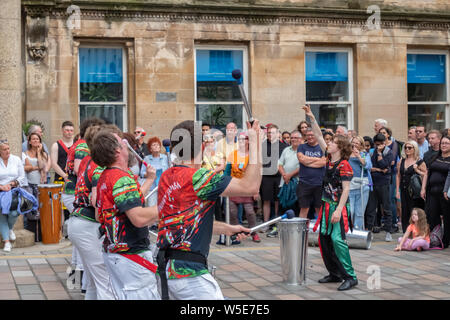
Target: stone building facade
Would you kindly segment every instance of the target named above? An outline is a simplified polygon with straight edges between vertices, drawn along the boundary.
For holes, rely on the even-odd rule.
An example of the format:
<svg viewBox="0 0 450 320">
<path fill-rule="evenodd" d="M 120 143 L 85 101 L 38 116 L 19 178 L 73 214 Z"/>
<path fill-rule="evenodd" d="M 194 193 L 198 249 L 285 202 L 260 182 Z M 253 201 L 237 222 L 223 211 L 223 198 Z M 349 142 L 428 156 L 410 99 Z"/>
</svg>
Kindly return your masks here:
<svg viewBox="0 0 450 320">
<path fill-rule="evenodd" d="M 255 116 L 263 123 L 277 123 L 282 130 L 293 130 L 305 116 L 299 107 L 309 101 L 326 127 L 340 122 L 364 135 L 373 135 L 373 119 L 385 118 L 397 138 L 405 140 L 408 124 L 425 122 L 429 128 L 450 127 L 449 96 L 450 1 L 444 0 L 371 0 L 221 0 L 99 0 L 22 0 L 25 66 L 24 118 L 38 118 L 47 128 L 45 140 L 48 144 L 59 138 L 61 122 L 71 119 L 77 126 L 82 117 L 92 114 L 109 115 L 126 130 L 131 131 L 138 125 L 146 129 L 150 136 L 167 137 L 175 124 L 186 119 L 200 119 L 221 126 L 230 119 L 240 122 L 245 119 L 241 104 L 236 97 L 236 87 L 225 74 L 237 66 L 243 70 L 244 86 Z M 427 53 L 434 57 L 425 61 L 423 66 L 432 65 L 435 72 L 415 75 L 424 82 L 412 80 L 414 71 L 423 70 L 422 59 Z M 108 64 L 106 72 L 95 67 L 95 61 Z M 91 85 L 102 77 L 104 84 Z"/>
</svg>

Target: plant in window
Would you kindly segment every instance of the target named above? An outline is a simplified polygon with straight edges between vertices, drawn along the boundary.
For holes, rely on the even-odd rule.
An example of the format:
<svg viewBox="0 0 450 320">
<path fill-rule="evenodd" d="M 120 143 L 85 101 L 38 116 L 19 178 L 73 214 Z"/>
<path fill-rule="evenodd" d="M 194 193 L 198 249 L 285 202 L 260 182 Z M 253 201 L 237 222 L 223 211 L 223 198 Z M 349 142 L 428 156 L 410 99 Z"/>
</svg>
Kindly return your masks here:
<svg viewBox="0 0 450 320">
<path fill-rule="evenodd" d="M 225 117 L 226 113 L 222 106 L 215 106 L 210 109 L 210 118 L 213 125 L 218 126 L 222 126 L 226 125 Z"/>
<path fill-rule="evenodd" d="M 88 101 L 96 102 L 103 101 L 101 102 L 113 101 L 116 97 L 110 93 L 107 87 L 102 83 L 99 84 L 91 84 L 85 89 L 81 90 L 81 95 L 86 98 L 87 98 Z"/>
</svg>

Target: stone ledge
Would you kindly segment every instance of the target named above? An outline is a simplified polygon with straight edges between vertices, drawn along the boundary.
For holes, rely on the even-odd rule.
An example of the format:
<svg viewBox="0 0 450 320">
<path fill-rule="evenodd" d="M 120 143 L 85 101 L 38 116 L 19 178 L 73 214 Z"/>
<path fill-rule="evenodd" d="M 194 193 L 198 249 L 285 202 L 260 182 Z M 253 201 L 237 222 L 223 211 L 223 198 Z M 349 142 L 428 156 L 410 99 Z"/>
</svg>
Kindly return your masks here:
<svg viewBox="0 0 450 320">
<path fill-rule="evenodd" d="M 16 234 L 16 239 L 15 241 L 11 241 L 13 250 L 15 248 L 20 248 L 29 247 L 35 245 L 35 241 L 34 240 L 35 238 L 34 233 L 24 229 L 19 229 L 21 230 L 14 230 L 15 236 Z M 0 248 L 1 250 L 4 246 L 4 242 L 2 241 L 0 242 Z M 0 240 L 2 240 L 1 236 L 0 235 Z"/>
</svg>

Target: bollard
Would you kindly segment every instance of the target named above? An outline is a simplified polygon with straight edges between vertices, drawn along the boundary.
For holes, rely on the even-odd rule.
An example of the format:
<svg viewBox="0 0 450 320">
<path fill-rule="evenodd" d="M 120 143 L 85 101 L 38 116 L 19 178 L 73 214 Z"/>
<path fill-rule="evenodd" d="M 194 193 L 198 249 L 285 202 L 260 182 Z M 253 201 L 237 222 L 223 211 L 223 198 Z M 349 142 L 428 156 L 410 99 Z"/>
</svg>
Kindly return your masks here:
<svg viewBox="0 0 450 320">
<path fill-rule="evenodd" d="M 280 251 L 283 281 L 290 285 L 303 285 L 306 281 L 306 264 L 308 243 L 309 219 L 301 218 L 294 218 L 290 219 L 283 219 L 278 223 L 280 235 Z"/>
</svg>

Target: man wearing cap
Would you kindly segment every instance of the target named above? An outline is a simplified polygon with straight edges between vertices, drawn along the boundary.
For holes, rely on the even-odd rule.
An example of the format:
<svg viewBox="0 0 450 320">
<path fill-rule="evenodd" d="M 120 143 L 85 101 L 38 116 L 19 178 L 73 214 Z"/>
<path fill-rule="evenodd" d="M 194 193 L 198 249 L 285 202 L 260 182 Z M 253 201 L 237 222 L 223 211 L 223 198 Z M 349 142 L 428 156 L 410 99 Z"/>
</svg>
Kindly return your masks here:
<svg viewBox="0 0 450 320">
<path fill-rule="evenodd" d="M 150 152 L 146 143 L 144 143 L 144 138 L 146 134 L 145 130 L 141 127 L 136 127 L 134 134 L 139 147 L 137 151 L 140 155 L 143 158 L 148 155 L 150 154 Z"/>
</svg>

